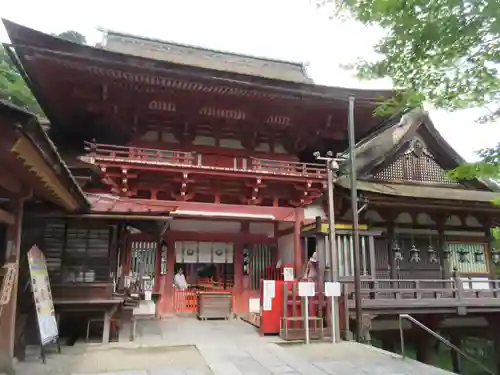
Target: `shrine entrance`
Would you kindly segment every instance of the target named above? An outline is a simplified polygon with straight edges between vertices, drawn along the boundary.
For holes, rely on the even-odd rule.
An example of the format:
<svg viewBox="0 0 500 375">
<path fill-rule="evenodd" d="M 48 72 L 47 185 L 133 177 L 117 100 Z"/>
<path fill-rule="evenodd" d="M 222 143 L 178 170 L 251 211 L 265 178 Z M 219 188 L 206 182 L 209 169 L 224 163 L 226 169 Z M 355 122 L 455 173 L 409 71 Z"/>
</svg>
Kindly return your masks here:
<svg viewBox="0 0 500 375">
<path fill-rule="evenodd" d="M 205 292 L 231 294 L 231 299 L 234 285 L 234 244 L 221 242 L 179 241 L 175 243 L 175 258 L 174 275 L 178 273 L 179 269 L 182 269 L 187 283 L 187 288 L 183 288 L 175 285 L 175 275 L 174 278 L 174 310 L 176 314 L 193 314 L 197 312 L 198 306 L 199 294 Z"/>
</svg>

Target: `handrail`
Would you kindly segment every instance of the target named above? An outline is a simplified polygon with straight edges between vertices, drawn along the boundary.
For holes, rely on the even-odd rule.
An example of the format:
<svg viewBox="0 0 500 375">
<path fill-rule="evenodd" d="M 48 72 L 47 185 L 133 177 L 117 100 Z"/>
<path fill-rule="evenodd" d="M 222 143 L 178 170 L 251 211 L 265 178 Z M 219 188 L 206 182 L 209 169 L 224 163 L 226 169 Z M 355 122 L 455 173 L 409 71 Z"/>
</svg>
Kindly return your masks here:
<svg viewBox="0 0 500 375">
<path fill-rule="evenodd" d="M 406 319 L 434 337 L 444 344 L 475 364 L 488 373 L 488 374 L 495 375 L 493 371 L 471 356 L 463 351 L 459 348 L 434 331 L 414 318 L 408 314 L 399 314 L 399 324 L 401 347 L 401 353 L 404 360 L 406 358 L 404 341 L 403 320 Z"/>
</svg>

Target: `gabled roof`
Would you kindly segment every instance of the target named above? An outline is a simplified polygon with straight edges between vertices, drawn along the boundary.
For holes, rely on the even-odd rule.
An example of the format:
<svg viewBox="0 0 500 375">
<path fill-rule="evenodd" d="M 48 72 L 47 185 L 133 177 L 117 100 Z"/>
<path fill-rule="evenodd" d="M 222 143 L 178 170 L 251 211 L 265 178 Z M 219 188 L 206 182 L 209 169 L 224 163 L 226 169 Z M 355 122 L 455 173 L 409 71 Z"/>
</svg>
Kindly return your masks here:
<svg viewBox="0 0 500 375">
<path fill-rule="evenodd" d="M 56 147 L 43 129 L 38 120 L 37 116 L 29 112 L 24 109 L 4 100 L 0 100 L 0 114 L 11 121 L 4 121 L 3 124 L 19 130 L 34 146 L 36 148 L 46 164 L 52 171 L 67 192 L 71 197 L 75 206 L 80 210 L 87 210 L 90 206 L 84 194 L 68 167 L 59 154 Z M 57 182 L 53 180 L 50 182 Z"/>
<path fill-rule="evenodd" d="M 304 64 L 295 62 L 266 58 L 211 49 L 130 34 L 111 30 L 103 29 L 104 37 L 103 48 L 112 51 L 149 58 L 192 66 L 237 73 L 280 80 L 301 83 L 310 83 L 314 82 L 307 76 Z"/>
<path fill-rule="evenodd" d="M 438 131 L 429 116 L 428 113 L 420 108 L 416 108 L 403 114 L 396 115 L 382 127 L 375 131 L 359 142 L 356 146 L 356 162 L 358 179 L 368 179 L 372 177 L 374 172 L 378 170 L 392 160 L 403 150 L 408 147 L 410 143 L 417 133 L 425 137 L 427 145 L 433 150 L 434 156 L 438 159 L 440 164 L 444 169 L 451 170 L 466 162 L 451 146 Z M 500 190 L 498 186 L 491 181 L 483 180 L 475 180 L 475 185 L 484 189 L 495 191 Z M 344 154 L 348 156 L 348 149 Z"/>
</svg>

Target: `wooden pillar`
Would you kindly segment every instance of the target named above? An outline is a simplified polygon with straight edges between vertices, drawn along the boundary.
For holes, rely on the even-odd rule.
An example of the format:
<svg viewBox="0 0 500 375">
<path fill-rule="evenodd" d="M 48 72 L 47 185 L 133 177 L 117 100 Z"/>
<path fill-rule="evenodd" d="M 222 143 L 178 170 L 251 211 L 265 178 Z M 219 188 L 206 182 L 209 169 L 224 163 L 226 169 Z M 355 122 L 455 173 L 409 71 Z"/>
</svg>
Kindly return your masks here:
<svg viewBox="0 0 500 375">
<path fill-rule="evenodd" d="M 450 353 L 452 365 L 452 370 L 454 373 L 461 374 L 461 367 L 460 354 L 454 350 L 450 350 Z M 450 340 L 451 344 L 452 344 L 461 349 L 462 349 L 462 340 L 458 332 L 451 332 L 450 335 Z"/>
<path fill-rule="evenodd" d="M 387 246 L 388 258 L 390 270 L 390 279 L 397 279 L 397 269 L 398 265 L 396 260 L 394 258 L 393 246 L 396 239 L 395 233 L 394 224 L 393 222 L 389 222 L 387 228 L 387 235 L 388 241 Z"/>
<path fill-rule="evenodd" d="M 18 281 L 20 257 L 20 249 L 23 206 L 23 198 L 18 198 L 11 203 L 11 213 L 15 216 L 15 220 L 14 224 L 9 226 L 7 230 L 7 244 L 6 263 L 13 263 L 17 272 L 14 279 L 14 283 L 11 292 L 10 300 L 2 309 L 2 315 L 0 319 L 0 372 L 10 373 L 13 368 L 14 344 L 15 334 Z"/>
<path fill-rule="evenodd" d="M 385 334 L 381 339 L 382 349 L 394 353 L 396 353 L 396 346 L 397 338 L 393 335 L 389 334 Z"/>
<path fill-rule="evenodd" d="M 487 239 L 487 248 L 484 256 L 489 268 L 490 279 L 493 280 L 497 279 L 496 265 L 492 260 L 492 251 L 494 247 L 495 238 L 493 236 L 491 232 L 491 227 L 492 227 L 490 223 L 489 222 L 487 226 L 485 229 L 485 236 Z"/>
<path fill-rule="evenodd" d="M 243 252 L 244 244 L 240 243 L 235 243 L 234 264 L 234 286 L 233 291 L 234 311 L 237 313 L 246 312 L 248 309 L 248 303 L 245 307 L 245 293 L 243 283 Z"/>
<path fill-rule="evenodd" d="M 446 245 L 447 247 L 445 236 L 444 224 L 447 217 L 437 217 L 438 241 L 438 254 L 441 266 L 442 278 L 446 280 L 452 277 L 450 266 L 450 261 L 446 255 L 444 250 Z"/>
<path fill-rule="evenodd" d="M 419 327 L 414 326 L 412 330 L 413 330 L 415 342 L 416 354 L 416 359 L 421 362 L 429 365 L 433 365 L 435 361 L 436 349 L 436 339 L 431 335 Z M 437 331 L 440 322 L 443 317 L 438 315 L 428 315 L 418 319 L 430 329 L 435 332 Z"/>
<path fill-rule="evenodd" d="M 303 272 L 302 252 L 301 243 L 301 236 L 300 238 L 301 231 L 301 227 L 304 215 L 304 209 L 301 207 L 297 207 L 295 210 L 294 236 L 294 260 L 295 274 L 297 278 L 300 277 Z"/>
<path fill-rule="evenodd" d="M 166 274 L 161 277 L 162 294 L 159 303 L 159 308 L 157 309 L 159 317 L 166 317 L 174 313 L 174 300 L 173 302 L 174 294 L 173 289 L 174 269 L 176 260 L 175 257 L 175 242 L 168 240 L 166 241 L 167 247 L 167 267 Z"/>
</svg>

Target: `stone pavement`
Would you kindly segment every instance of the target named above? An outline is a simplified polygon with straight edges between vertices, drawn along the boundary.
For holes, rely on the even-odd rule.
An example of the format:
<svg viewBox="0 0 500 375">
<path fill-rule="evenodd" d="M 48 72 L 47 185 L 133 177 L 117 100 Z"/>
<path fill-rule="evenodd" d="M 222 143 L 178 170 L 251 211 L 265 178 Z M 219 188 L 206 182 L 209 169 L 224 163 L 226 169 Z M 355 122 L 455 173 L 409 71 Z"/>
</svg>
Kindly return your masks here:
<svg viewBox="0 0 500 375">
<path fill-rule="evenodd" d="M 284 344 L 278 337 L 259 337 L 255 329 L 251 326 L 239 320 L 225 321 L 199 321 L 192 319 L 175 318 L 162 321 L 142 322 L 138 329 L 138 338 L 136 342 L 124 344 L 120 343 L 105 345 L 79 344 L 73 347 L 63 348 L 63 354 L 49 354 L 47 366 L 34 359 L 18 365 L 17 375 L 209 375 L 355 375 L 361 374 L 388 375 L 446 375 L 451 373 L 410 360 L 403 360 L 397 355 L 364 345 L 349 342 L 333 345 L 328 343 L 298 344 Z"/>
</svg>

